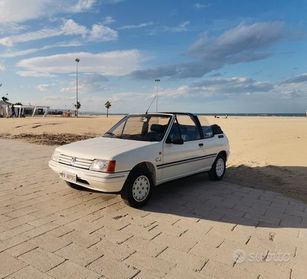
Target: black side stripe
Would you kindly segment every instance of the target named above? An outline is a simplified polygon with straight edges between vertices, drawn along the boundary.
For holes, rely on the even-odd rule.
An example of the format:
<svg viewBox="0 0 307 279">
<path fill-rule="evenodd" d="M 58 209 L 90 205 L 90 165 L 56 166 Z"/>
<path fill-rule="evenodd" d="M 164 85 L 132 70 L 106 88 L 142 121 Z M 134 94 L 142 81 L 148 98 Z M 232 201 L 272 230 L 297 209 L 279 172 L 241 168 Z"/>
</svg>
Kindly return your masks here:
<svg viewBox="0 0 307 279">
<path fill-rule="evenodd" d="M 157 168 L 160 169 L 169 167 L 182 164 L 198 161 L 200 160 L 212 158 L 216 156 L 218 154 L 216 153 L 212 154 L 210 154 L 203 156 L 196 157 L 182 160 L 170 162 L 168 163 L 157 165 Z"/>
</svg>

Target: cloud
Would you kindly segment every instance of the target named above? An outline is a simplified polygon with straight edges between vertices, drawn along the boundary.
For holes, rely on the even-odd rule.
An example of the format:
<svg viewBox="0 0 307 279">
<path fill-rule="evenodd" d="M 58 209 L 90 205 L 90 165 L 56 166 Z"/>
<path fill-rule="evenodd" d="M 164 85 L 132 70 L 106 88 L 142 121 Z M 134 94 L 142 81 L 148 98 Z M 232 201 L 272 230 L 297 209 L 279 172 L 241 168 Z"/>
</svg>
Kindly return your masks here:
<svg viewBox="0 0 307 279">
<path fill-rule="evenodd" d="M 132 76 L 139 79 L 151 79 L 159 77 L 183 78 L 196 77 L 201 77 L 210 71 L 222 68 L 224 65 L 242 63 L 264 59 L 272 55 L 268 49 L 279 41 L 285 38 L 284 25 L 280 22 L 262 22 L 249 25 L 240 24 L 236 27 L 226 31 L 216 38 L 210 38 L 205 34 L 201 35 L 199 39 L 193 43 L 185 54 L 192 59 L 190 62 L 161 66 L 156 68 L 146 69 L 135 72 Z"/>
<path fill-rule="evenodd" d="M 65 20 L 63 25 L 61 28 L 61 33 L 64 35 L 80 35 L 83 37 L 85 37 L 88 31 L 86 27 L 77 23 L 73 20 L 71 19 L 67 19 L 69 20 Z"/>
<path fill-rule="evenodd" d="M 108 27 L 98 24 L 93 24 L 91 31 L 84 26 L 77 23 L 71 19 L 67 19 L 69 20 L 64 20 L 63 25 L 57 28 L 44 28 L 40 30 L 6 37 L 0 39 L 0 45 L 11 47 L 16 44 L 21 43 L 49 38 L 59 36 L 80 36 L 83 38 L 93 41 L 107 41 L 116 40 L 118 36 L 116 31 Z"/>
<path fill-rule="evenodd" d="M 7 23 L 1 23 L 0 21 L 0 35 L 7 34 L 14 34 L 18 33 L 22 31 L 25 31 L 28 27 L 24 25 L 19 24 L 11 22 Z"/>
<path fill-rule="evenodd" d="M 190 100 L 212 99 L 219 100 L 225 100 L 225 98 L 240 100 L 242 98 L 253 98 L 256 96 L 263 101 L 270 97 L 270 102 L 281 100 L 293 100 L 303 98 L 307 98 L 306 92 L 307 90 L 307 83 L 286 83 L 282 82 L 273 83 L 265 81 L 258 81 L 251 78 L 250 77 L 234 76 L 235 77 L 213 78 L 187 84 L 181 85 L 176 88 L 166 89 L 161 88 L 160 93 L 160 98 L 187 98 Z"/>
<path fill-rule="evenodd" d="M 306 93 L 307 91 L 307 76 L 306 72 L 301 74 L 284 80 L 279 83 L 277 83 L 274 89 L 275 94 L 280 96 L 283 99 L 289 100 L 290 99 L 295 99 L 305 97 L 306 99 L 307 95 Z"/>
<path fill-rule="evenodd" d="M 262 81 L 257 81 L 251 78 L 245 77 L 232 77 L 228 78 L 224 78 L 208 79 L 186 85 L 179 86 L 178 88 L 167 90 L 161 92 L 161 96 L 174 97 L 181 96 L 198 97 L 211 97 L 215 96 L 217 97 L 238 96 L 243 94 L 247 95 L 257 93 L 266 93 L 270 92 L 274 89 L 274 85 L 268 82 Z"/>
<path fill-rule="evenodd" d="M 44 92 L 48 90 L 50 86 L 49 84 L 39 84 L 38 86 L 37 84 L 37 88 L 40 92 Z"/>
<path fill-rule="evenodd" d="M 11 50 L 11 49 L 4 52 L 0 53 L 0 57 L 5 58 L 11 58 L 21 56 L 23 56 L 35 53 L 49 49 L 56 48 L 77 47 L 82 45 L 82 43 L 77 41 L 72 41 L 70 42 L 60 42 L 52 45 L 48 45 L 40 48 L 33 48 L 21 50 Z"/>
<path fill-rule="evenodd" d="M 30 32 L 12 36 L 6 37 L 0 39 L 0 45 L 11 47 L 15 44 L 17 43 L 21 43 L 30 41 L 39 40 L 51 37 L 58 36 L 62 35 L 63 34 L 62 30 L 57 29 L 45 28 L 38 31 Z"/>
<path fill-rule="evenodd" d="M 195 3 L 194 6 L 196 9 L 203 9 L 209 7 L 209 4 Z"/>
<path fill-rule="evenodd" d="M 104 91 L 109 90 L 109 88 L 107 84 L 108 80 L 108 78 L 104 76 L 99 74 L 94 73 L 92 74 L 85 74 L 79 77 L 79 91 L 82 93 L 88 93 L 92 94 L 104 92 Z M 76 88 L 76 84 L 74 80 L 70 82 L 69 86 L 63 87 L 60 90 L 61 93 L 75 93 Z"/>
<path fill-rule="evenodd" d="M 77 12 L 82 12 L 88 10 L 92 8 L 96 1 L 97 0 L 80 0 L 72 7 L 72 11 Z"/>
<path fill-rule="evenodd" d="M 112 23 L 116 21 L 115 20 L 114 18 L 110 16 L 106 16 L 103 20 L 102 23 L 103 25 L 107 25 Z"/>
<path fill-rule="evenodd" d="M 76 57 L 80 58 L 79 68 L 80 72 L 91 73 L 96 73 L 108 76 L 119 76 L 126 75 L 139 68 L 141 57 L 141 53 L 137 50 L 126 50 L 122 51 L 115 51 L 96 53 L 85 52 L 60 54 L 48 56 L 37 57 L 21 60 L 16 66 L 21 69 L 18 73 L 22 76 L 48 76 L 56 74 L 60 74 L 75 73 L 75 59 Z"/>
<path fill-rule="evenodd" d="M 90 31 L 88 39 L 91 41 L 110 41 L 117 40 L 118 36 L 118 32 L 106 26 L 99 24 L 94 24 L 92 27 L 91 31 Z"/>
<path fill-rule="evenodd" d="M 163 88 L 163 83 L 159 91 L 160 106 L 166 111 L 174 109 L 174 105 L 177 110 L 186 110 L 188 105 L 192 110 L 196 107 L 201 111 L 213 112 L 224 111 L 237 111 L 238 105 L 247 111 L 262 112 L 273 111 L 277 112 L 282 108 L 292 113 L 294 108 L 302 110 L 302 103 L 306 103 L 307 97 L 307 84 L 303 83 L 293 84 L 281 84 L 280 82 L 272 83 L 262 80 L 255 80 L 249 77 L 241 76 L 234 76 L 232 77 L 209 78 L 196 82 L 182 84 L 174 88 Z M 81 92 L 80 99 L 82 104 L 82 108 L 89 111 L 102 111 L 105 100 L 110 100 L 114 106 L 112 106 L 113 111 L 120 112 L 134 112 L 142 110 L 146 110 L 152 100 L 153 94 L 152 90 L 141 91 L 118 91 L 114 92 L 114 89 L 109 87 L 108 83 L 103 76 L 95 74 L 82 74 L 80 77 Z M 59 108 L 66 104 L 73 106 L 74 95 L 75 91 L 75 82 L 72 78 L 71 84 L 57 97 L 46 99 L 46 104 L 54 105 Z M 95 90 L 90 86 L 97 81 L 102 88 Z"/>
<path fill-rule="evenodd" d="M 303 73 L 303 74 L 298 75 L 292 78 L 282 81 L 281 84 L 291 84 L 302 83 L 307 82 L 307 73 Z"/>
<path fill-rule="evenodd" d="M 133 29 L 137 29 L 144 28 L 150 26 L 152 26 L 154 23 L 151 21 L 147 22 L 146 22 L 138 24 L 127 25 L 117 28 L 120 30 Z"/>
<path fill-rule="evenodd" d="M 115 4 L 126 1 L 124 0 L 102 0 L 100 1 L 104 4 Z"/>
<path fill-rule="evenodd" d="M 222 92 L 226 95 L 233 94 L 248 94 L 260 92 L 267 92 L 271 91 L 274 87 L 274 85 L 268 82 L 261 81 L 257 81 L 251 78 L 245 77 L 232 77 L 230 78 L 221 78 L 201 81 L 192 84 L 192 88 L 195 90 L 215 92 Z"/>
<path fill-rule="evenodd" d="M 223 33 L 222 35 L 215 39 L 209 39 L 206 34 L 202 36 L 188 49 L 188 54 L 195 57 L 204 59 L 212 55 L 218 58 L 227 58 L 231 64 L 241 60 L 253 60 L 254 56 L 257 60 L 259 56 L 265 56 L 269 54 L 266 52 L 262 52 L 263 49 L 271 46 L 277 41 L 284 37 L 283 23 L 279 22 L 263 22 L 250 25 L 240 25 Z"/>
<path fill-rule="evenodd" d="M 185 32 L 189 29 L 186 28 L 190 25 L 190 21 L 185 21 L 183 22 L 177 26 L 173 27 L 165 26 L 164 28 L 164 32 L 172 32 L 176 33 Z"/>
<path fill-rule="evenodd" d="M 58 0 L 29 0 L 25 1 L 15 0 L 0 0 L 0 23 L 19 23 L 48 16 L 50 16 L 61 13 L 77 13 L 86 11 L 92 8 L 96 1 L 94 0 L 64 0 L 66 1 Z"/>
</svg>

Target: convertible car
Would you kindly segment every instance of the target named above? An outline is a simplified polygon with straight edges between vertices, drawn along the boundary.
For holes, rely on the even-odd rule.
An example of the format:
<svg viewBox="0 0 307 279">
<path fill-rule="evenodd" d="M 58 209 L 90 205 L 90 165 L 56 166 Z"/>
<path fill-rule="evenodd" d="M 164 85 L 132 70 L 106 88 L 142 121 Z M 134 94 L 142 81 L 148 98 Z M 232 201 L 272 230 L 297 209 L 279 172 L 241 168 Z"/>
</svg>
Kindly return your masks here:
<svg viewBox="0 0 307 279">
<path fill-rule="evenodd" d="M 107 193 L 120 193 L 123 199 L 130 205 L 134 207 L 141 207 L 149 200 L 153 187 L 172 180 L 202 172 L 208 172 L 211 179 L 218 180 L 223 178 L 226 168 L 226 162 L 229 156 L 229 144 L 226 136 L 218 125 L 210 125 L 202 126 L 197 116 L 190 113 L 173 113 L 158 113 L 130 114 L 126 116 L 102 136 L 61 146 L 56 148 L 49 163 L 50 168 L 71 186 L 79 186 Z"/>
</svg>

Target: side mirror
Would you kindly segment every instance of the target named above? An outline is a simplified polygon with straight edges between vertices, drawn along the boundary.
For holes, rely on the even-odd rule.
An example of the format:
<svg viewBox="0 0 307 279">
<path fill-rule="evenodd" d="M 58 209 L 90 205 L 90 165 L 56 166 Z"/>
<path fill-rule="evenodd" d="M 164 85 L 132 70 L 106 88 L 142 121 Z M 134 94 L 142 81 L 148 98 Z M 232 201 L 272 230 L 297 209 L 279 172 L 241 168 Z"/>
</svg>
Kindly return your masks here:
<svg viewBox="0 0 307 279">
<path fill-rule="evenodd" d="M 173 139 L 169 139 L 169 137 L 166 141 L 166 143 L 171 144 L 175 144 L 180 145 L 184 144 L 184 142 L 182 138 L 181 137 L 179 138 Z"/>
</svg>

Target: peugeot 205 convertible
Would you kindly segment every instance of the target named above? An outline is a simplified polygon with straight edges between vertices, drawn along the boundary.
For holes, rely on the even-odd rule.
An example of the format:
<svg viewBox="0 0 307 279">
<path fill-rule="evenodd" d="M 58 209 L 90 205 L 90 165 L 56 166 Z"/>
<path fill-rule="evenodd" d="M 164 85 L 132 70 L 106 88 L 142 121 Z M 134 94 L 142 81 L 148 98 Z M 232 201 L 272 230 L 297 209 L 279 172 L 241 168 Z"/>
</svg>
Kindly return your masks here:
<svg viewBox="0 0 307 279">
<path fill-rule="evenodd" d="M 56 148 L 48 165 L 64 180 L 72 187 L 79 186 L 103 192 L 114 193 L 121 193 L 122 198 L 133 207 L 139 207 L 143 205 L 149 200 L 153 187 L 162 183 L 201 172 L 207 171 L 212 179 L 219 180 L 223 178 L 226 168 L 226 161 L 229 155 L 229 146 L 227 137 L 218 125 L 202 126 L 197 116 L 190 113 L 148 113 L 144 114 L 131 114 L 126 116 L 102 136 L 65 145 Z"/>
</svg>

